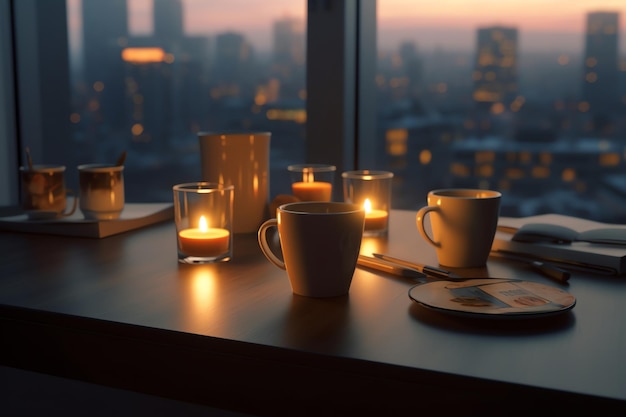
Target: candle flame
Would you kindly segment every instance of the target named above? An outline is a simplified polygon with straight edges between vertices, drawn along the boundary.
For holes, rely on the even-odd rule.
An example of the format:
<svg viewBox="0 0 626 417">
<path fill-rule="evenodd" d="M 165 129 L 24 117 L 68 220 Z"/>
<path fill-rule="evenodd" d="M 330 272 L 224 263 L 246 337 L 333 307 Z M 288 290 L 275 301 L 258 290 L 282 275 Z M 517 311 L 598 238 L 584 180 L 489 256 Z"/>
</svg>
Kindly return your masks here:
<svg viewBox="0 0 626 417">
<path fill-rule="evenodd" d="M 314 172 L 311 170 L 307 168 L 304 168 L 303 173 L 303 182 L 315 182 L 314 176 Z"/>
<path fill-rule="evenodd" d="M 206 219 L 205 216 L 201 216 L 199 222 L 199 228 L 201 232 L 207 232 L 208 230 L 208 224 Z"/>
<path fill-rule="evenodd" d="M 370 198 L 366 198 L 363 205 L 364 209 L 366 214 L 371 212 L 372 208 L 371 207 L 371 203 L 369 199 Z"/>
</svg>

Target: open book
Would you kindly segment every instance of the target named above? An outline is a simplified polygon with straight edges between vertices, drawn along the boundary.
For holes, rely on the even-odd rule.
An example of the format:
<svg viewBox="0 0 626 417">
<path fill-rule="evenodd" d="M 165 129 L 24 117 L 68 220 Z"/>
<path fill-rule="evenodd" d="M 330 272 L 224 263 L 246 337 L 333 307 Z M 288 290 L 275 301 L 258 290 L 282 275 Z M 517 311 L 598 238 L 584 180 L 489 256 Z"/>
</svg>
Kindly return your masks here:
<svg viewBox="0 0 626 417">
<path fill-rule="evenodd" d="M 29 220 L 25 214 L 7 217 L 0 217 L 0 230 L 82 237 L 97 238 L 102 238 L 157 223 L 173 219 L 173 203 L 126 203 L 120 217 L 115 220 L 85 220 L 79 210 L 65 218 L 46 220 Z"/>
<path fill-rule="evenodd" d="M 551 261 L 590 271 L 595 271 L 599 273 L 621 275 L 626 273 L 626 244 L 612 244 L 594 243 L 582 241 L 574 241 L 570 243 L 524 242 L 511 240 L 515 231 L 527 224 L 540 223 L 565 226 L 581 233 L 599 229 L 613 228 L 626 230 L 626 225 L 604 223 L 558 214 L 546 214 L 521 218 L 500 217 L 498 227 L 492 248 L 493 251 L 525 256 L 531 259 L 536 259 L 546 261 Z"/>
</svg>

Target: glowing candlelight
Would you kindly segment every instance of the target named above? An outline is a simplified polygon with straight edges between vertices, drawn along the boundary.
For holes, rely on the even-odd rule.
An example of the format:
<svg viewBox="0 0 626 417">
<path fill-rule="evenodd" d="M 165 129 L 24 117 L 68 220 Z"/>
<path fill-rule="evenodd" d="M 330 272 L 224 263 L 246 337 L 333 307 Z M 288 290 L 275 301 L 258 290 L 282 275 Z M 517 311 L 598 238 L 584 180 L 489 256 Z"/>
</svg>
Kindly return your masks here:
<svg viewBox="0 0 626 417">
<path fill-rule="evenodd" d="M 188 256 L 209 257 L 218 256 L 228 252 L 230 240 L 230 231 L 220 228 L 209 228 L 205 216 L 201 216 L 199 222 L 198 228 L 190 228 L 179 231 L 179 240 L 180 250 Z"/>
<path fill-rule="evenodd" d="M 293 195 L 301 201 L 331 201 L 332 189 L 332 183 L 321 181 L 315 181 L 313 172 L 305 169 L 303 172 L 303 181 L 299 182 L 294 182 L 292 185 L 292 189 Z"/>
<path fill-rule="evenodd" d="M 365 213 L 365 219 L 364 230 L 381 230 L 386 229 L 387 225 L 388 217 L 388 212 L 384 210 L 372 209 L 372 205 L 369 199 L 370 198 L 366 198 L 363 205 Z"/>
</svg>

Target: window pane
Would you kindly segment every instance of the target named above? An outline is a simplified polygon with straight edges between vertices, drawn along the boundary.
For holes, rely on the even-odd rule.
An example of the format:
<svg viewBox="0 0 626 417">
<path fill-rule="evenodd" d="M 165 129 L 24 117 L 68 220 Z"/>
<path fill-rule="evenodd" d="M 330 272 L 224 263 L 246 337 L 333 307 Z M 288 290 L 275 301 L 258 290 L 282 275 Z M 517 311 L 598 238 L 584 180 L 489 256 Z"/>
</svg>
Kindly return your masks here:
<svg viewBox="0 0 626 417">
<path fill-rule="evenodd" d="M 288 191 L 286 165 L 304 161 L 305 96 L 305 1 L 277 1 L 247 0 L 220 2 L 197 0 L 67 0 L 72 70 L 72 102 L 73 146 L 64 162 L 69 168 L 82 163 L 115 161 L 121 151 L 127 151 L 125 174 L 127 201 L 170 201 L 172 184 L 200 179 L 199 147 L 196 134 L 200 131 L 240 130 L 271 131 L 271 194 Z"/>
<path fill-rule="evenodd" d="M 570 2 L 466 0 L 426 1 L 378 0 L 378 35 L 379 59 L 377 71 L 379 167 L 396 173 L 398 191 L 394 193 L 394 208 L 414 208 L 425 204 L 427 190 L 446 187 L 473 187 L 497 189 L 503 192 L 502 216 L 523 216 L 551 212 L 616 222 L 626 221 L 626 24 L 626 7 L 623 2 L 594 0 Z"/>
</svg>

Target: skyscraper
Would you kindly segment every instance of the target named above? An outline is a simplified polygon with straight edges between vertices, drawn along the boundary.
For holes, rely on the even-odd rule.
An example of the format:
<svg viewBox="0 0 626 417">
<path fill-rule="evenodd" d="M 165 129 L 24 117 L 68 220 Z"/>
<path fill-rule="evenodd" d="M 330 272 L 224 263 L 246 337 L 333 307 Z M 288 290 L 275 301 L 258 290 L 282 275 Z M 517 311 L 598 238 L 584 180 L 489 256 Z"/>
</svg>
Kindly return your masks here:
<svg viewBox="0 0 626 417">
<path fill-rule="evenodd" d="M 285 18 L 274 22 L 273 27 L 273 51 L 272 74 L 280 84 L 280 97 L 290 99 L 297 98 L 305 83 L 304 68 L 306 52 L 305 26 L 304 21 L 290 18 Z"/>
<path fill-rule="evenodd" d="M 496 27 L 478 28 L 477 35 L 477 44 L 475 68 L 473 74 L 474 85 L 473 98 L 478 105 L 487 109 L 501 109 L 510 105 L 517 95 L 518 91 L 517 66 L 518 40 L 518 31 L 514 28 Z"/>
<path fill-rule="evenodd" d="M 126 67 L 127 107 L 131 109 L 128 113 L 131 125 L 127 127 L 132 133 L 136 147 L 146 143 L 152 151 L 166 153 L 178 139 L 197 129 L 206 110 L 207 87 L 204 83 L 206 78 L 208 57 L 208 37 L 187 37 L 184 32 L 183 5 L 182 0 L 154 0 L 153 15 L 154 31 L 152 35 L 131 38 L 131 43 L 136 51 L 150 58 L 143 60 L 128 59 Z M 153 50 L 160 51 L 162 55 L 147 53 Z M 129 57 L 135 57 L 129 53 Z"/>
<path fill-rule="evenodd" d="M 251 45 L 247 42 L 242 34 L 231 32 L 217 34 L 215 42 L 215 60 L 212 84 L 216 84 L 224 89 L 221 95 L 232 96 L 239 96 L 249 83 L 250 70 L 250 66 L 252 55 Z"/>
<path fill-rule="evenodd" d="M 296 65 L 304 66 L 305 56 L 305 44 L 306 46 L 305 35 L 304 22 L 294 19 L 287 19 L 275 21 L 273 27 L 273 52 L 275 69 L 284 76 L 290 76 L 289 72 Z"/>
<path fill-rule="evenodd" d="M 121 52 L 128 42 L 128 16 L 126 0 L 82 0 L 84 64 L 84 77 L 90 102 L 90 107 L 94 113 L 94 120 L 108 131 L 117 130 L 123 127 L 125 119 L 124 102 L 124 63 L 121 56 Z"/>
<path fill-rule="evenodd" d="M 423 62 L 418 52 L 416 44 L 413 42 L 404 42 L 400 45 L 399 54 L 402 60 L 402 64 L 404 72 L 404 76 L 408 79 L 408 90 L 410 98 L 418 101 L 420 98 L 423 79 Z"/>
<path fill-rule="evenodd" d="M 179 41 L 184 36 L 183 13 L 183 6 L 180 0 L 154 0 L 154 7 L 153 11 L 154 17 L 154 36 L 161 42 L 167 43 Z"/>
<path fill-rule="evenodd" d="M 583 100 L 588 103 L 590 112 L 597 120 L 598 116 L 604 119 L 609 118 L 611 113 L 616 107 L 619 101 L 618 76 L 618 59 L 619 15 L 615 12 L 593 12 L 587 14 L 587 23 L 585 41 L 584 75 L 583 84 Z"/>
</svg>

